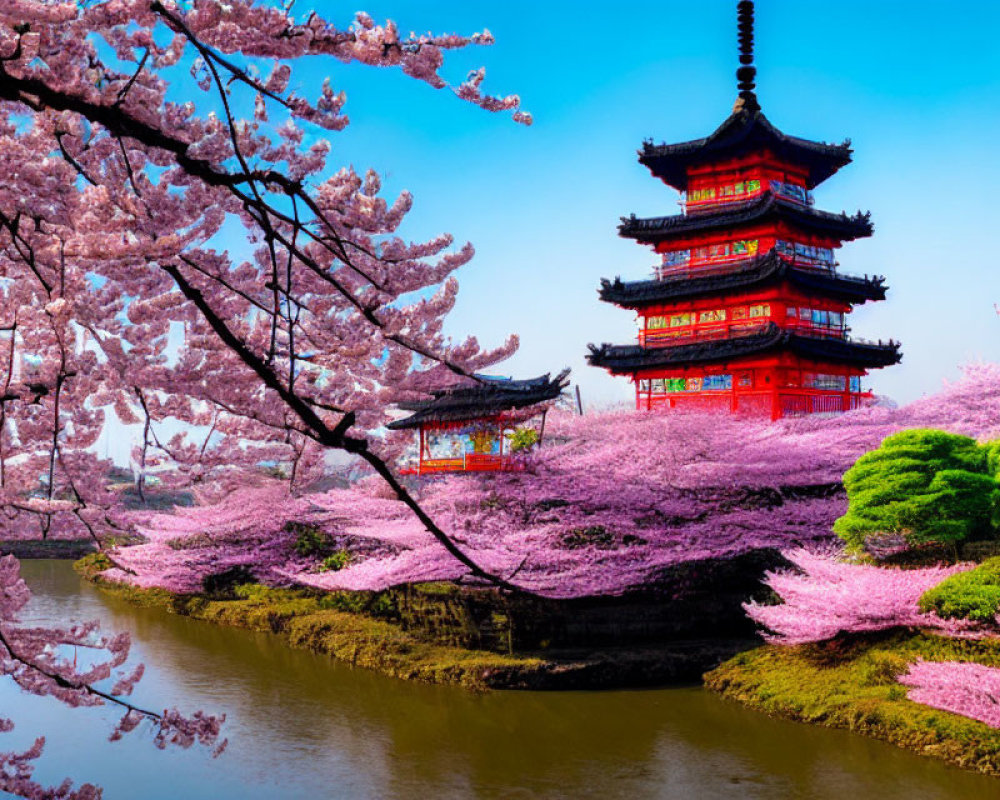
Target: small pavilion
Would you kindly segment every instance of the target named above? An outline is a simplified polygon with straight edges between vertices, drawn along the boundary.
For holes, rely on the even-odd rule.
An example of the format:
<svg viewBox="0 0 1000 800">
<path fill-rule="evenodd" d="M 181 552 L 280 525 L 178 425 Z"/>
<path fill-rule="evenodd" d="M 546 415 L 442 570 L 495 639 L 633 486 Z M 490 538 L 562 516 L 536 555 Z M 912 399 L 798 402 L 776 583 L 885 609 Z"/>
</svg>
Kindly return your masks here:
<svg viewBox="0 0 1000 800">
<path fill-rule="evenodd" d="M 476 375 L 476 383 L 432 390 L 432 399 L 400 403 L 399 408 L 415 412 L 386 426 L 391 430 L 417 430 L 418 455 L 415 461 L 401 470 L 403 474 L 429 474 L 447 472 L 485 472 L 518 469 L 521 462 L 516 454 L 540 443 L 543 436 L 546 412 L 567 386 L 569 370 L 565 369 L 553 379 L 547 374 L 527 381 Z"/>
</svg>

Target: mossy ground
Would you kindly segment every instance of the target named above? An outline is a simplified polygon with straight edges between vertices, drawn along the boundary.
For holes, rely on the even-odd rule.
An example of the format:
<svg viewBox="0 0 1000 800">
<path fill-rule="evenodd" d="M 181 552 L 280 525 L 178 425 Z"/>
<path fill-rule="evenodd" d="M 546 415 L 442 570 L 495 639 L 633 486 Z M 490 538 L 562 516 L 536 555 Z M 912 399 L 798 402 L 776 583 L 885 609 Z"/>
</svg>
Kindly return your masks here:
<svg viewBox="0 0 1000 800">
<path fill-rule="evenodd" d="M 321 595 L 301 590 L 274 589 L 257 585 L 238 586 L 231 598 L 213 599 L 203 595 L 179 595 L 160 589 L 144 589 L 103 580 L 98 573 L 110 566 L 105 557 L 95 554 L 78 561 L 74 566 L 80 574 L 104 591 L 139 606 L 163 608 L 173 613 L 250 630 L 270 632 L 282 636 L 291 646 L 306 649 L 399 678 L 436 683 L 454 683 L 473 689 L 529 685 L 543 678 L 551 665 L 541 658 L 453 647 L 430 642 L 390 621 L 368 615 L 362 609 L 373 608 L 377 614 L 379 605 L 371 603 L 369 593 L 340 593 Z"/>
<path fill-rule="evenodd" d="M 770 715 L 826 726 L 850 729 L 959 766 L 1000 776 L 1000 730 L 956 714 L 934 709 L 906 700 L 906 689 L 895 680 L 916 659 L 970 661 L 1000 668 L 1000 641 L 951 639 L 916 633 L 898 631 L 882 635 L 838 640 L 818 645 L 791 647 L 768 645 L 738 655 L 705 675 L 706 686 L 722 695 Z"/>
<path fill-rule="evenodd" d="M 203 594 L 181 595 L 158 589 L 143 589 L 102 579 L 100 573 L 113 565 L 104 554 L 93 554 L 74 564 L 78 572 L 101 589 L 136 605 L 156 607 L 201 620 L 278 634 L 291 646 L 304 648 L 395 677 L 426 682 L 457 684 L 472 689 L 586 689 L 652 686 L 695 681 L 707 669 L 753 644 L 742 634 L 703 639 L 661 637 L 634 642 L 616 634 L 614 643 L 585 637 L 557 646 L 536 637 L 515 635 L 511 611 L 523 622 L 537 622 L 544 629 L 553 608 L 530 598 L 513 599 L 491 590 L 471 589 L 447 583 L 414 584 L 378 592 L 321 592 L 302 589 L 274 589 L 257 584 L 233 583 L 243 574 L 233 570 L 215 578 Z M 624 624 L 660 601 L 646 600 L 646 605 L 627 604 L 608 620 Z"/>
</svg>

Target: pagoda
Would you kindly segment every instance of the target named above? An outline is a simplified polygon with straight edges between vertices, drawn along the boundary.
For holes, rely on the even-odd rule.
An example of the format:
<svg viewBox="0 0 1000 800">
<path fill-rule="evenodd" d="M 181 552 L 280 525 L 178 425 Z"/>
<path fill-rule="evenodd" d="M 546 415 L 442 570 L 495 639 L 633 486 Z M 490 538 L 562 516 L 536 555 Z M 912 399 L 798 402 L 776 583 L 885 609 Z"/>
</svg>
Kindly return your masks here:
<svg viewBox="0 0 1000 800">
<path fill-rule="evenodd" d="M 870 214 L 836 214 L 814 209 L 811 191 L 851 161 L 850 141 L 835 145 L 809 141 L 781 133 L 763 114 L 755 93 L 753 57 L 753 2 L 738 2 L 740 65 L 737 74 L 739 94 L 732 115 L 708 137 L 678 144 L 643 143 L 638 160 L 667 185 L 681 192 L 684 214 L 652 218 L 622 217 L 619 235 L 653 247 L 659 258 L 652 279 L 628 282 L 601 280 L 600 299 L 637 312 L 639 327 L 638 344 L 590 346 L 589 363 L 633 379 L 637 409 L 664 407 L 737 412 L 776 419 L 788 415 L 841 412 L 874 402 L 860 381 L 871 370 L 900 362 L 898 342 L 865 342 L 849 338 L 848 316 L 855 305 L 885 299 L 884 277 L 852 277 L 839 272 L 835 254 L 843 243 L 872 235 Z"/>
<path fill-rule="evenodd" d="M 519 380 L 477 375 L 475 383 L 432 390 L 431 399 L 400 403 L 398 407 L 415 413 L 386 425 L 389 430 L 413 430 L 417 432 L 417 454 L 412 464 L 402 468 L 400 473 L 421 475 L 448 472 L 487 472 L 517 470 L 524 462 L 518 456 L 519 452 L 540 444 L 543 436 L 546 411 L 568 386 L 568 368 L 552 379 L 547 374 L 533 379 Z"/>
</svg>

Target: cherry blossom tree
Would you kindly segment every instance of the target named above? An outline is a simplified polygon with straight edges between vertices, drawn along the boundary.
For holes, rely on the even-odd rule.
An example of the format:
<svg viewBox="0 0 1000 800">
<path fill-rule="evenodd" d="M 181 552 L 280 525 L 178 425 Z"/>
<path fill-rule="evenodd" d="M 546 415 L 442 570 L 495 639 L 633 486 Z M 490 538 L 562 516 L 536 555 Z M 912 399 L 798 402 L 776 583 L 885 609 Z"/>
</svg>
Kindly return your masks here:
<svg viewBox="0 0 1000 800">
<path fill-rule="evenodd" d="M 491 578 L 450 540 L 396 479 L 369 433 L 383 422 L 387 404 L 448 380 L 475 381 L 475 372 L 511 354 L 517 339 L 484 351 L 474 339 L 452 344 L 441 333 L 442 316 L 453 304 L 457 286 L 449 275 L 473 256 L 469 245 L 455 249 L 448 234 L 418 244 L 395 234 L 413 199 L 405 193 L 391 202 L 381 197 L 379 177 L 345 168 L 330 175 L 327 139 L 305 146 L 307 127 L 331 133 L 346 127 L 345 98 L 325 82 L 314 99 L 292 90 L 292 61 L 308 55 L 394 68 L 439 89 L 448 86 L 439 72 L 445 50 L 493 41 L 490 35 L 401 37 L 393 23 L 377 25 L 364 13 L 343 30 L 312 14 L 297 21 L 289 11 L 252 2 L 184 4 L 122 0 L 106 3 L 63 4 L 23 0 L 0 10 L 0 99 L 6 123 L 0 132 L 10 177 L 0 195 L 0 227 L 5 234 L 2 268 L 9 279 L 31 283 L 42 307 L 61 300 L 117 380 L 115 406 L 128 421 L 138 418 L 145 430 L 139 464 L 165 457 L 186 466 L 194 480 L 269 460 L 287 464 L 296 482 L 312 475 L 325 448 L 343 449 L 368 463 L 448 551 L 476 575 Z M 453 89 L 459 97 L 491 111 L 512 111 L 516 121 L 530 123 L 516 96 L 497 98 L 482 94 L 482 69 Z M 168 415 L 211 431 L 204 443 L 159 441 L 153 428 Z M 215 247 L 224 226 L 237 230 L 256 248 L 243 260 Z M 165 353 L 173 325 L 184 327 L 182 352 L 174 364 Z M 178 104 L 168 98 L 168 89 L 201 99 Z"/>
<path fill-rule="evenodd" d="M 377 434 L 389 404 L 446 382 L 478 380 L 474 374 L 513 353 L 517 339 L 484 351 L 474 338 L 452 343 L 441 330 L 458 288 L 450 274 L 473 257 L 471 245 L 455 247 L 449 234 L 411 243 L 396 233 L 413 200 L 407 193 L 385 200 L 377 174 L 328 169 L 329 141 L 308 142 L 307 132 L 343 130 L 345 97 L 327 80 L 310 99 L 293 89 L 292 62 L 305 56 L 393 68 L 436 89 L 450 88 L 439 72 L 446 50 L 493 42 L 489 34 L 402 37 L 393 22 L 378 25 L 365 13 L 342 29 L 311 13 L 298 20 L 287 8 L 241 0 L 65 2 L 13 0 L 0 5 L 0 256 L 0 277 L 15 296 L 6 342 L 9 346 L 0 440 L 6 514 L 34 514 L 44 536 L 62 525 L 77 525 L 96 537 L 115 524 L 114 502 L 101 484 L 105 468 L 90 450 L 109 412 L 144 429 L 136 457 L 142 474 L 169 461 L 172 482 L 230 489 L 266 463 L 279 464 L 294 489 L 319 475 L 327 449 L 343 450 L 369 464 L 437 542 L 471 574 L 506 585 L 467 556 L 394 477 Z M 531 123 L 515 96 L 497 98 L 482 93 L 482 69 L 452 88 L 458 97 L 490 111 L 510 111 L 516 122 Z M 39 378 L 14 387 L 21 355 L 39 359 Z M 27 780 L 25 767 L 29 754 L 7 758 L 12 779 Z M 162 423 L 170 418 L 188 425 L 190 433 L 164 439 Z M 249 242 L 246 255 L 219 249 L 221 240 Z M 35 637 L 70 644 L 69 635 L 51 631 Z M 158 716 L 170 730 L 181 730 L 180 717 Z M 22 794 L 42 790 L 12 783 Z M 179 353 L 169 352 L 179 330 Z"/>
<path fill-rule="evenodd" d="M 848 509 L 840 477 L 858 458 L 901 429 L 931 426 L 977 436 L 995 436 L 1000 413 L 1000 368 L 975 367 L 961 381 L 903 408 L 862 409 L 836 418 L 790 419 L 772 423 L 715 415 L 624 411 L 578 416 L 552 411 L 547 420 L 547 443 L 534 457 L 528 471 L 485 476 L 462 475 L 428 481 L 419 489 L 420 502 L 478 562 L 539 594 L 566 597 L 618 594 L 658 581 L 677 566 L 738 556 L 753 550 L 777 550 L 834 545 L 833 522 Z M 205 505 L 146 517 L 136 524 L 147 542 L 120 550 L 116 557 L 137 574 L 110 571 L 106 577 L 185 592 L 198 591 L 206 575 L 239 565 L 267 584 L 297 583 L 324 589 L 377 589 L 420 580 L 464 579 L 468 570 L 448 555 L 383 485 L 365 480 L 346 489 L 292 495 L 278 482 Z M 294 552 L 295 530 L 305 526 L 324 533 L 332 550 L 350 553 L 350 561 L 336 570 L 323 569 L 320 558 L 305 558 Z"/>
</svg>

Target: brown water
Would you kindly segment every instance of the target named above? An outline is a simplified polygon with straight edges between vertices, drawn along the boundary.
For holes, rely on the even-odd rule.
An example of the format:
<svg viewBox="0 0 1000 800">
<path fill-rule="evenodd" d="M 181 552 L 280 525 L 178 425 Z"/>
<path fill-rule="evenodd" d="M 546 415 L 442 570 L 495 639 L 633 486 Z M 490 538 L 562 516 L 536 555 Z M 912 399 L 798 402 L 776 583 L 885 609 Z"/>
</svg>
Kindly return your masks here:
<svg viewBox="0 0 1000 800">
<path fill-rule="evenodd" d="M 721 700 L 700 688 L 595 692 L 471 694 L 461 689 L 410 684 L 357 670 L 285 646 L 275 637 L 220 627 L 122 603 L 81 584 L 67 562 L 24 562 L 24 574 L 36 595 L 32 614 L 37 618 L 100 618 L 105 628 L 132 632 L 135 655 L 147 662 L 148 672 L 135 693 L 140 704 L 226 712 L 230 749 L 215 761 L 205 751 L 157 751 L 142 730 L 113 745 L 105 741 L 115 715 L 104 709 L 64 709 L 52 701 L 26 696 L 8 682 L 0 682 L 0 714 L 17 719 L 19 729 L 0 738 L 3 750 L 24 744 L 43 732 L 49 740 L 37 777 L 50 783 L 66 775 L 104 785 L 107 800 L 142 798 L 268 798 L 792 798 L 837 800 L 1000 797 L 1000 781 L 952 768 L 856 735 L 774 720 Z"/>
</svg>

